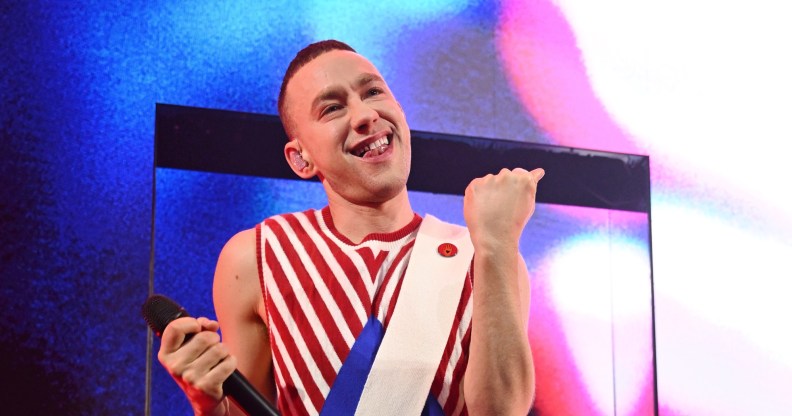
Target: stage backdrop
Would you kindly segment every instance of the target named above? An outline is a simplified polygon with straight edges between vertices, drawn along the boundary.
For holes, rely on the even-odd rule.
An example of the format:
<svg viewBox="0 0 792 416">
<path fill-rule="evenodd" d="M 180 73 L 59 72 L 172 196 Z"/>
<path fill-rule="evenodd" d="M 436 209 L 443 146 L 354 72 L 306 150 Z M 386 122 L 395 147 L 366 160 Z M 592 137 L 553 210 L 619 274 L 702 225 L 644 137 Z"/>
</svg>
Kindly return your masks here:
<svg viewBox="0 0 792 416">
<path fill-rule="evenodd" d="M 644 156 L 609 153 L 508 141 L 412 131 L 413 164 L 409 184 L 413 209 L 422 215 L 428 213 L 457 224 L 463 224 L 462 195 L 469 181 L 501 167 L 533 169 L 538 166 L 561 173 L 547 177 L 537 195 L 538 207 L 519 243 L 532 278 L 530 335 L 538 379 L 535 414 L 655 415 L 655 392 L 651 272 L 649 236 L 649 159 Z M 229 237 L 273 214 L 323 208 L 327 204 L 324 190 L 319 182 L 299 180 L 284 162 L 282 147 L 287 138 L 277 117 L 158 104 L 156 122 L 156 168 L 153 291 L 166 294 L 184 304 L 192 314 L 215 317 L 211 302 L 212 273 L 219 251 Z M 169 375 L 156 362 L 157 341 L 153 350 L 152 415 L 189 413 L 189 405 Z"/>
<path fill-rule="evenodd" d="M 3 410 L 10 414 L 143 414 L 145 391 L 146 330 L 138 308 L 147 293 L 152 210 L 154 114 L 158 102 L 274 115 L 279 82 L 291 57 L 305 44 L 332 36 L 350 43 L 379 66 L 405 109 L 412 129 L 457 135 L 525 140 L 562 146 L 649 155 L 652 162 L 652 241 L 656 315 L 658 395 L 661 415 L 702 414 L 706 415 L 785 414 L 792 406 L 792 334 L 789 330 L 792 242 L 787 161 L 792 139 L 788 99 L 792 94 L 789 5 L 774 0 L 736 1 L 449 0 L 385 2 L 311 1 L 184 1 L 150 2 L 81 0 L 63 1 L 4 2 L 0 7 L 0 242 L 0 362 Z M 564 213 L 552 207 L 584 237 L 602 221 L 589 214 Z M 581 244 L 558 249 L 554 264 L 579 265 L 576 248 L 585 246 Z M 267 213 L 268 198 L 232 229 L 250 226 Z M 544 265 L 533 263 L 534 279 L 541 275 Z M 213 265 L 198 272 L 208 279 Z"/>
</svg>

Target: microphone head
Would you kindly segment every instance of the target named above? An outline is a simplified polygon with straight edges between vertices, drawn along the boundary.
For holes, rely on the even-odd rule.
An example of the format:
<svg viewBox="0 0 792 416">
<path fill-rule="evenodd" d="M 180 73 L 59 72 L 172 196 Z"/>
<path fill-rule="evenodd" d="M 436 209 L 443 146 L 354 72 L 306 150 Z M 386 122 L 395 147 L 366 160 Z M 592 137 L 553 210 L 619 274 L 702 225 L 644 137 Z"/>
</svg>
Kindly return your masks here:
<svg viewBox="0 0 792 416">
<path fill-rule="evenodd" d="M 163 295 L 156 294 L 150 296 L 143 305 L 142 310 L 142 314 L 151 329 L 157 337 L 161 337 L 162 333 L 167 325 L 174 320 L 182 317 L 186 317 L 190 316 L 184 308 L 171 299 Z"/>
</svg>

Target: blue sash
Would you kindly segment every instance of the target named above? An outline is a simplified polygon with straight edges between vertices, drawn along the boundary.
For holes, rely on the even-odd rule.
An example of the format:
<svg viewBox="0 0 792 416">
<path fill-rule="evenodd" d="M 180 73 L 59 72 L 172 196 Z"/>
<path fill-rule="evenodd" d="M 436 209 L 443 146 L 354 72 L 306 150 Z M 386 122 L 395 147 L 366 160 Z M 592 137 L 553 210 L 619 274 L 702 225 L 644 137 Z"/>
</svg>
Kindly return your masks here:
<svg viewBox="0 0 792 416">
<path fill-rule="evenodd" d="M 383 326 L 375 317 L 371 316 L 356 340 L 347 358 L 343 364 L 335 380 L 320 412 L 320 416 L 345 416 L 354 415 L 362 392 L 378 350 L 384 335 Z M 430 393 L 420 416 L 444 416 L 444 413 L 436 398 Z"/>
</svg>

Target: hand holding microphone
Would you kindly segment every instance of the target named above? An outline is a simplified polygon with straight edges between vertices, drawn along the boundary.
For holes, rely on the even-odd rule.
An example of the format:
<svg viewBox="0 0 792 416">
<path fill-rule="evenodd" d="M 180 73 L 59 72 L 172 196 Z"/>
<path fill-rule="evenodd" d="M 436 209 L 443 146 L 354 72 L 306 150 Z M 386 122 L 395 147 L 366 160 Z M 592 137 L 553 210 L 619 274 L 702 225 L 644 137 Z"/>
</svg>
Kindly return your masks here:
<svg viewBox="0 0 792 416">
<path fill-rule="evenodd" d="M 167 297 L 160 295 L 151 295 L 143 306 L 143 315 L 153 332 L 163 338 L 158 356 L 160 361 L 187 395 L 196 413 L 202 414 L 224 405 L 222 401 L 224 394 L 230 397 L 249 415 L 279 415 L 276 411 L 244 377 L 236 368 L 236 359 L 231 356 L 223 345 L 217 332 L 219 326 L 218 322 L 203 318 L 191 318 L 186 310 Z"/>
</svg>

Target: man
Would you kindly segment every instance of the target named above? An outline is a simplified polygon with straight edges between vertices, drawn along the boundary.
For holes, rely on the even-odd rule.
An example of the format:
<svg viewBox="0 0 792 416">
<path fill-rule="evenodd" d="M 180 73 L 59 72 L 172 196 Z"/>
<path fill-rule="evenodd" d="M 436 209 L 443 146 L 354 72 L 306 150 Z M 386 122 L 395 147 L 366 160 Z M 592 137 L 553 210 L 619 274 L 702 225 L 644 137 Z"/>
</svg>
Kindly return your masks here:
<svg viewBox="0 0 792 416">
<path fill-rule="evenodd" d="M 242 413 L 224 399 L 221 384 L 236 367 L 286 414 L 314 414 L 349 398 L 335 392 L 346 378 L 344 367 L 362 354 L 349 354 L 364 343 L 357 340 L 387 329 L 421 218 L 412 211 L 406 189 L 411 157 L 410 132 L 402 108 L 375 67 L 347 45 L 336 41 L 322 41 L 304 48 L 290 65 L 281 88 L 279 112 L 290 141 L 284 147 L 285 159 L 300 178 L 319 177 L 328 196 L 328 206 L 322 210 L 276 216 L 231 238 L 219 256 L 214 285 L 214 301 L 219 323 L 205 318 L 183 318 L 170 323 L 162 337 L 159 358 L 189 398 L 196 414 L 217 415 Z M 535 384 L 532 358 L 527 333 L 530 292 L 526 266 L 518 251 L 518 239 L 534 210 L 536 186 L 545 171 L 506 170 L 473 180 L 465 191 L 464 215 L 475 252 L 444 354 L 424 409 L 425 414 L 526 415 L 532 402 Z M 196 335 L 182 345 L 187 334 Z M 221 327 L 223 343 L 216 331 Z"/>
</svg>

